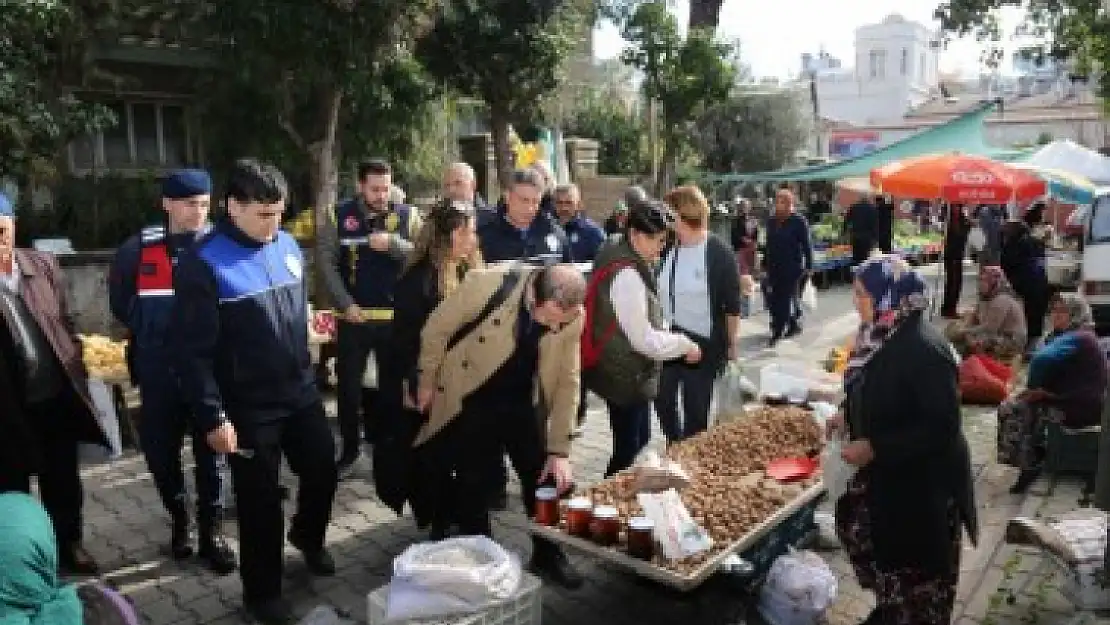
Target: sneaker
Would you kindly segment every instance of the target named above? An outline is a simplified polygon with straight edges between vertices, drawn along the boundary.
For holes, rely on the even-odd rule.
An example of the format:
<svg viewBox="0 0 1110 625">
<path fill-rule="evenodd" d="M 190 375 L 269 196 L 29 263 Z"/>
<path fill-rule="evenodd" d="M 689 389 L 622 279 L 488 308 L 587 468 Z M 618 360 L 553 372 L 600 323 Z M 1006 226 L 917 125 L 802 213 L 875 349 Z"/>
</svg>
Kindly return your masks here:
<svg viewBox="0 0 1110 625">
<path fill-rule="evenodd" d="M 285 599 L 278 598 L 262 602 L 246 604 L 245 608 L 248 615 L 254 622 L 263 625 L 292 625 L 297 622 L 291 606 Z"/>
</svg>

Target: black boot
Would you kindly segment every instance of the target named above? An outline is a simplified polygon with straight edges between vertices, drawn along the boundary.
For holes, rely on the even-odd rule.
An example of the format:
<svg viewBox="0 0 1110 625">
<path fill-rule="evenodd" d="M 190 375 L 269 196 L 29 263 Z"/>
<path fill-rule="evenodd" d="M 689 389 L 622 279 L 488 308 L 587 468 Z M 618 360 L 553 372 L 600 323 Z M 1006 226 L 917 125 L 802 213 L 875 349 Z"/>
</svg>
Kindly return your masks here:
<svg viewBox="0 0 1110 625">
<path fill-rule="evenodd" d="M 186 559 L 192 556 L 194 552 L 190 538 L 190 525 L 187 513 L 174 513 L 171 517 L 171 527 L 170 554 L 173 559 L 178 560 Z"/>
<path fill-rule="evenodd" d="M 289 543 L 301 552 L 309 571 L 314 575 L 322 577 L 330 577 L 336 574 L 336 565 L 334 560 L 326 548 L 322 547 L 317 548 L 308 546 L 291 530 L 288 536 Z"/>
<path fill-rule="evenodd" d="M 1026 493 L 1031 485 L 1040 477 L 1041 469 L 1030 469 L 1021 471 L 1017 480 L 1010 490 L 1010 494 L 1022 494 Z"/>
<path fill-rule="evenodd" d="M 360 456 L 361 452 L 357 445 L 352 449 L 345 449 L 336 464 L 339 482 L 349 478 L 353 472 L 355 463 Z"/>
<path fill-rule="evenodd" d="M 253 621 L 262 625 L 293 625 L 296 621 L 295 615 L 289 603 L 283 599 L 277 598 L 266 601 L 246 604 L 246 610 L 249 616 Z"/>
<path fill-rule="evenodd" d="M 529 568 L 532 572 L 558 585 L 571 590 L 581 587 L 583 583 L 583 579 L 560 548 L 556 544 L 536 536 L 532 536 L 533 550 Z"/>
<path fill-rule="evenodd" d="M 202 523 L 202 529 L 200 535 L 198 555 L 208 569 L 219 575 L 228 575 L 237 569 L 237 561 L 235 553 L 231 548 L 222 532 L 220 522 Z"/>
</svg>

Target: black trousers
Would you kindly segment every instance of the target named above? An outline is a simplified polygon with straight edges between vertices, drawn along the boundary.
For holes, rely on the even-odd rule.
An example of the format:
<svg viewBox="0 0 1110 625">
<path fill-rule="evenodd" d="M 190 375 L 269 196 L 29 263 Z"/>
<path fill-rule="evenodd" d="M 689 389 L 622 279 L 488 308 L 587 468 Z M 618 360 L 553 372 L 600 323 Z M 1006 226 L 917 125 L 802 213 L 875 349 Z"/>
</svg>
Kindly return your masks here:
<svg viewBox="0 0 1110 625">
<path fill-rule="evenodd" d="M 224 457 L 214 453 L 201 434 L 191 431 L 191 416 L 188 408 L 180 396 L 175 378 L 158 367 L 149 367 L 156 375 L 143 376 L 140 382 L 141 399 L 140 445 L 157 490 L 166 509 L 174 517 L 187 514 L 187 492 L 181 457 L 186 434 L 192 436 L 192 450 L 195 461 L 195 478 L 197 494 L 197 519 L 201 533 L 211 532 L 223 516 L 223 496 L 224 486 L 219 465 L 226 461 Z"/>
<path fill-rule="evenodd" d="M 529 517 L 534 513 L 535 494 L 546 457 L 544 427 L 537 418 L 529 395 L 516 398 L 476 398 L 465 402 L 462 412 L 431 442 L 435 445 L 435 453 L 454 469 L 454 482 L 441 482 L 449 485 L 455 492 L 440 492 L 441 501 L 454 501 L 456 509 L 453 517 L 462 535 L 479 535 L 492 536 L 488 503 L 492 490 L 500 486 L 490 480 L 491 461 L 501 462 L 503 451 L 508 455 L 520 482 L 525 513 Z"/>
<path fill-rule="evenodd" d="M 613 441 L 612 454 L 604 475 L 606 479 L 616 473 L 632 466 L 637 456 L 650 441 L 651 431 L 651 403 L 645 400 L 637 403 L 619 406 L 607 401 L 608 412 Z"/>
<path fill-rule="evenodd" d="M 362 382 L 369 354 L 374 351 L 379 369 L 377 378 L 381 380 L 382 359 L 386 357 L 389 338 L 389 324 L 379 323 L 353 324 L 340 320 L 337 331 L 337 408 L 342 444 L 342 455 L 350 459 L 358 455 L 361 445 L 363 432 L 367 441 L 372 443 L 374 436 L 374 423 L 381 413 L 378 391 L 363 389 Z"/>
<path fill-rule="evenodd" d="M 280 597 L 283 570 L 284 521 L 279 482 L 280 467 L 283 455 L 299 480 L 296 507 L 289 534 L 290 541 L 303 550 L 310 551 L 322 548 L 337 487 L 337 470 L 334 460 L 334 440 L 321 403 L 317 401 L 276 421 L 257 423 L 251 414 L 228 414 L 236 425 L 239 448 L 253 451 L 253 457 L 229 456 L 237 508 L 240 540 L 240 571 L 245 602 L 254 604 Z"/>
<path fill-rule="evenodd" d="M 661 376 L 659 391 L 654 404 L 661 428 L 669 442 L 678 442 L 707 429 L 714 385 L 717 377 L 717 368 L 715 363 L 708 363 L 704 360 L 693 366 L 681 361 L 674 361 L 664 364 Z M 679 415 L 679 392 L 682 396 L 682 416 Z"/>
<path fill-rule="evenodd" d="M 1027 326 L 1028 344 L 1032 345 L 1043 337 L 1045 321 L 1047 314 L 1051 297 L 1051 290 L 1047 282 L 1037 282 L 1022 284 L 1019 288 L 1016 284 L 1014 286 L 1022 300 Z"/>
<path fill-rule="evenodd" d="M 945 277 L 944 284 L 944 290 L 941 309 L 943 315 L 951 316 L 957 314 L 957 309 L 961 293 L 963 281 L 963 258 L 962 253 L 944 251 L 943 265 Z"/>
<path fill-rule="evenodd" d="M 68 388 L 51 400 L 27 406 L 26 418 L 37 446 L 36 471 L 39 496 L 51 519 L 56 539 L 61 549 L 81 542 L 83 533 L 82 509 L 83 505 L 83 490 L 79 472 L 78 441 L 74 434 L 73 419 L 82 408 L 76 402 L 81 401 Z M 31 471 L 14 471 L 0 475 L 0 492 L 31 492 Z"/>
<path fill-rule="evenodd" d="M 801 317 L 800 294 L 803 286 L 801 278 L 768 277 L 764 294 L 765 301 L 770 317 L 770 329 L 773 337 L 780 337 L 790 327 L 798 325 Z"/>
</svg>

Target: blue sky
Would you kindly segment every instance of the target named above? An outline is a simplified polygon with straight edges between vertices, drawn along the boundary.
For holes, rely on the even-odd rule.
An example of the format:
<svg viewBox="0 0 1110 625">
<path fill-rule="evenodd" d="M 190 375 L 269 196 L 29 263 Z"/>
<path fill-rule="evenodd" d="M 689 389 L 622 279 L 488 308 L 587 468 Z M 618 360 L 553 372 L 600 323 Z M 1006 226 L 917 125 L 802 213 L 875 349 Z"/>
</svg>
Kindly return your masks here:
<svg viewBox="0 0 1110 625">
<path fill-rule="evenodd" d="M 744 61 L 751 66 L 756 76 L 787 77 L 798 74 L 802 52 L 816 52 L 822 47 L 851 67 L 854 57 L 853 43 L 855 29 L 861 25 L 879 22 L 888 15 L 896 12 L 909 19 L 933 26 L 932 14 L 940 0 L 840 0 L 833 2 L 818 0 L 726 0 L 722 12 L 719 33 L 725 39 L 740 39 Z M 974 75 L 979 73 L 980 45 L 973 40 L 960 40 L 952 43 L 942 55 L 941 69 Z M 596 31 L 594 43 L 596 56 L 603 59 L 618 56 L 623 46 L 618 29 L 610 24 L 604 24 Z M 676 11 L 681 22 L 685 23 L 689 0 L 676 0 Z M 1006 16 L 1005 23 L 1010 29 L 1016 24 L 1019 14 L 1012 12 Z"/>
</svg>

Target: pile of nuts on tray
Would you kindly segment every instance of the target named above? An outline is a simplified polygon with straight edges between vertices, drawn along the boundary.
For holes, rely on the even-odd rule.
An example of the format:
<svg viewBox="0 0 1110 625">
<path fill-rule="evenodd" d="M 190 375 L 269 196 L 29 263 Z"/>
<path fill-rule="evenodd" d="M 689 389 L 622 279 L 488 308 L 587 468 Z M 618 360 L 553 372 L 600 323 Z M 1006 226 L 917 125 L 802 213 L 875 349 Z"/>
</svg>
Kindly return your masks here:
<svg viewBox="0 0 1110 625">
<path fill-rule="evenodd" d="M 715 546 L 708 551 L 679 561 L 668 561 L 657 554 L 653 560 L 655 564 L 683 575 L 689 574 L 707 560 L 737 541 L 816 482 L 818 476 L 785 485 L 765 476 L 766 463 L 778 458 L 812 456 L 819 452 L 823 443 L 822 430 L 809 411 L 793 406 L 762 406 L 739 418 L 672 446 L 666 454 L 684 468 L 691 478 L 691 486 L 681 492 L 681 498 L 694 520 L 710 534 Z M 599 483 L 585 493 L 595 504 L 616 506 L 622 518 L 638 517 L 641 513 L 632 484 L 634 475 L 627 471 Z"/>
</svg>

